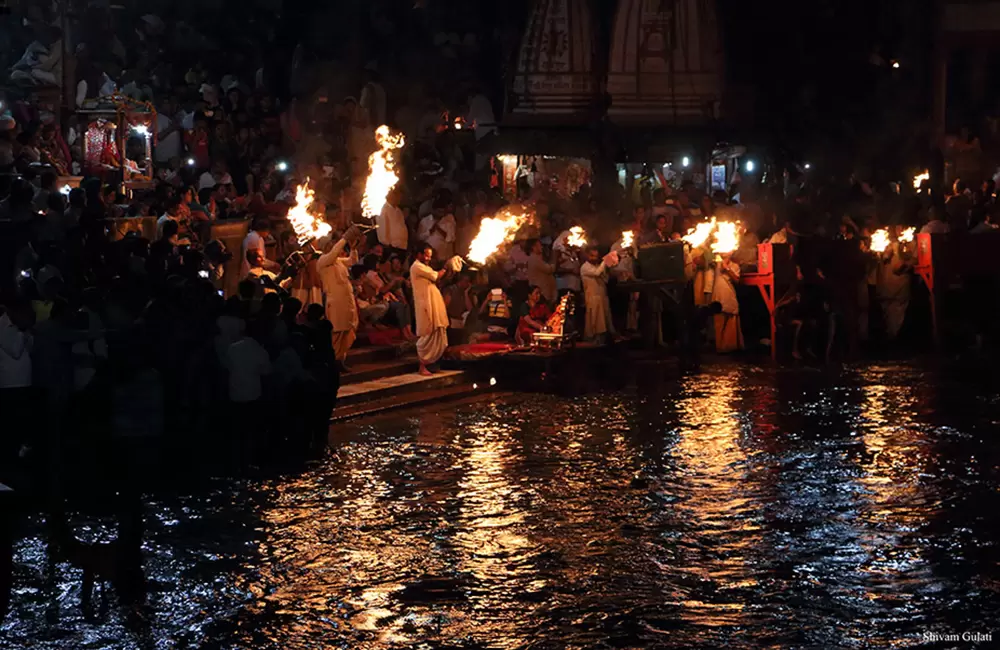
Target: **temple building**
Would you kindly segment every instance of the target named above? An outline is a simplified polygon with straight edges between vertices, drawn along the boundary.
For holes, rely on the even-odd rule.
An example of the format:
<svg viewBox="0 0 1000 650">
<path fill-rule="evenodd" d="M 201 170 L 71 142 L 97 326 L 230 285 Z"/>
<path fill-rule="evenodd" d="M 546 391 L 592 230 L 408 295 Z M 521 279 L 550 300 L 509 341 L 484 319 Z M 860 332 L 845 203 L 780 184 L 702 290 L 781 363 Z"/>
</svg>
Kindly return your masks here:
<svg viewBox="0 0 1000 650">
<path fill-rule="evenodd" d="M 558 175 L 557 166 L 572 169 L 577 183 L 582 175 L 617 169 L 617 179 L 627 184 L 638 169 L 662 180 L 661 171 L 706 185 L 719 176 L 719 163 L 727 164 L 726 177 L 734 166 L 725 162 L 744 150 L 730 147 L 733 129 L 727 117 L 722 47 L 714 0 L 623 0 L 594 3 L 584 0 L 536 0 L 521 41 L 508 88 L 505 110 L 491 152 L 502 156 L 504 185 L 509 195 L 514 192 L 514 179 L 526 169 L 544 167 L 547 178 Z"/>
</svg>

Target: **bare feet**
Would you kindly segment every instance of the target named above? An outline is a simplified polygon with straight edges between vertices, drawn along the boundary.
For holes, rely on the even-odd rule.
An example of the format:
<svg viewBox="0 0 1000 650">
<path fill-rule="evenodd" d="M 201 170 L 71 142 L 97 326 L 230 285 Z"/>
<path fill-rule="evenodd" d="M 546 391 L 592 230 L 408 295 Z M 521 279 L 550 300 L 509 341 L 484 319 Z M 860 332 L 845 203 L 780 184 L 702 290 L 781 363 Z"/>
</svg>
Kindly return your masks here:
<svg viewBox="0 0 1000 650">
<path fill-rule="evenodd" d="M 433 374 L 424 364 L 420 364 L 419 374 L 425 376 L 432 376 Z"/>
</svg>

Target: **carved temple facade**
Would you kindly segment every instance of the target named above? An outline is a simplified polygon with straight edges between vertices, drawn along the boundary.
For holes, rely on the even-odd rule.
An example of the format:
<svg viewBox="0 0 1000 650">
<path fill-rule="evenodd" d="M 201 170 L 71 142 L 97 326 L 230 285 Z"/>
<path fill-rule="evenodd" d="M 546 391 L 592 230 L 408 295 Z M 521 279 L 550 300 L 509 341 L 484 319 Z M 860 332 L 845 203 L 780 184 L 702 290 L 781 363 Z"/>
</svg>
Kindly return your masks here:
<svg viewBox="0 0 1000 650">
<path fill-rule="evenodd" d="M 536 0 L 518 55 L 508 94 L 508 122 L 518 124 L 559 120 L 562 124 L 588 122 L 607 109 L 607 115 L 615 124 L 653 126 L 709 126 L 723 120 L 723 58 L 714 0 L 619 0 L 614 7 L 610 26 L 591 15 L 592 3 L 587 0 Z"/>
</svg>

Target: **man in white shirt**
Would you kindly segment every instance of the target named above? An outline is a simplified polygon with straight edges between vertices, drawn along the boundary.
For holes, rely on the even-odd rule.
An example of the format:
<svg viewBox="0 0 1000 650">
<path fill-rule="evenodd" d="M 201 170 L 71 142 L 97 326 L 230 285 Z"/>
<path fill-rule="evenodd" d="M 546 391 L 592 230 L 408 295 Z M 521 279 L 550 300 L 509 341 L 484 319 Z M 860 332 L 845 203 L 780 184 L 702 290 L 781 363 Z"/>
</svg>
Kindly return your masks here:
<svg viewBox="0 0 1000 650">
<path fill-rule="evenodd" d="M 261 343 L 263 334 L 258 324 L 254 321 L 248 329 L 249 334 L 229 346 L 226 357 L 226 365 L 228 372 L 228 393 L 231 412 L 232 438 L 240 465 L 245 465 L 252 457 L 261 440 L 267 436 L 267 412 L 263 405 L 263 379 L 273 371 L 269 355 Z"/>
<path fill-rule="evenodd" d="M 587 340 L 601 340 L 605 334 L 616 335 L 612 321 L 609 300 L 607 292 L 608 272 L 610 266 L 617 263 L 617 255 L 611 254 L 603 261 L 596 246 L 590 246 L 587 250 L 587 261 L 582 265 L 580 270 L 585 300 L 585 330 L 584 335 Z"/>
<path fill-rule="evenodd" d="M 950 228 L 949 224 L 941 219 L 941 212 L 933 207 L 928 210 L 928 222 L 921 228 L 920 233 L 925 234 L 944 234 L 950 232 Z"/>
<path fill-rule="evenodd" d="M 241 266 L 240 279 L 244 278 L 251 272 L 251 266 L 248 260 L 247 253 L 251 250 L 259 250 L 262 268 L 277 272 L 280 268 L 276 263 L 266 259 L 266 240 L 270 232 L 270 221 L 265 217 L 259 217 L 253 221 L 251 229 L 243 241 L 241 247 Z"/>
<path fill-rule="evenodd" d="M 428 244 L 434 251 L 437 259 L 448 260 L 454 255 L 454 245 L 456 238 L 456 221 L 454 216 L 443 207 L 437 205 L 433 212 L 420 221 L 418 229 L 418 239 Z"/>
<path fill-rule="evenodd" d="M 179 158 L 182 152 L 181 125 L 176 122 L 176 107 L 172 99 L 168 98 L 163 101 L 158 113 L 156 122 L 157 136 L 157 141 L 154 154 L 155 162 L 159 165 L 165 165 L 175 158 Z"/>
<path fill-rule="evenodd" d="M 164 224 L 168 221 L 180 222 L 181 206 L 182 202 L 180 197 L 173 196 L 167 204 L 166 211 L 157 221 L 157 230 L 156 228 L 157 239 L 161 239 L 163 235 L 163 230 Z"/>
<path fill-rule="evenodd" d="M 266 350 L 253 335 L 245 336 L 229 346 L 227 357 L 227 368 L 229 372 L 229 399 L 233 404 L 249 405 L 258 401 L 262 397 L 263 377 L 269 374 L 272 370 L 270 358 Z"/>
<path fill-rule="evenodd" d="M 7 305 L 7 310 L 0 318 L 0 391 L 30 387 L 32 383 L 32 364 L 31 359 L 32 337 L 29 331 L 34 321 L 34 313 L 30 303 L 18 301 Z"/>
<path fill-rule="evenodd" d="M 417 251 L 415 260 L 409 271 L 413 289 L 414 307 L 416 319 L 417 353 L 420 364 L 419 372 L 423 375 L 433 374 L 428 367 L 436 363 L 443 355 L 448 345 L 447 334 L 449 320 L 445 303 L 437 284 L 448 270 L 435 271 L 430 265 L 433 255 L 433 248 L 429 245 L 421 244 L 421 249 Z"/>
<path fill-rule="evenodd" d="M 399 208 L 400 192 L 398 188 L 392 188 L 386 198 L 386 202 L 376 220 L 378 240 L 385 247 L 396 249 L 401 252 L 406 252 L 408 245 L 408 232 L 403 211 Z"/>
<path fill-rule="evenodd" d="M 17 463 L 19 451 L 33 429 L 37 427 L 39 415 L 33 399 L 34 395 L 31 353 L 34 341 L 29 331 L 34 324 L 35 314 L 29 301 L 18 300 L 6 302 L 6 311 L 0 318 L 0 410 L 3 414 L 3 433 L 0 437 L 0 471 L 6 472 L 7 468 Z"/>
</svg>

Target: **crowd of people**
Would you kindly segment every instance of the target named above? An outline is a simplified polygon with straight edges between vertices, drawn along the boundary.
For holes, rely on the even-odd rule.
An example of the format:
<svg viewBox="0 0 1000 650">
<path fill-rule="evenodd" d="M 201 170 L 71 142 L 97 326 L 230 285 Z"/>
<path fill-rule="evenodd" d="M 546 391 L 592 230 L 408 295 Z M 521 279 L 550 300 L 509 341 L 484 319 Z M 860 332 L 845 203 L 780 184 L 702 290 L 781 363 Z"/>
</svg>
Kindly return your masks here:
<svg viewBox="0 0 1000 650">
<path fill-rule="evenodd" d="M 535 173 L 530 157 L 521 157 L 516 200 L 531 219 L 479 270 L 461 261 L 484 218 L 506 205 L 497 174 L 475 145 L 493 129 L 493 108 L 482 87 L 454 70 L 478 47 L 475 38 L 435 38 L 422 55 L 449 68 L 451 84 L 407 84 L 397 51 L 375 58 L 345 77 L 306 73 L 309 48 L 294 48 L 292 82 L 272 73 L 264 58 L 237 53 L 211 62 L 176 53 L 179 26 L 147 15 L 121 47 L 76 46 L 76 106 L 85 107 L 111 92 L 128 95 L 157 107 L 152 131 L 154 178 L 144 191 L 128 192 L 105 166 L 93 167 L 82 150 L 89 126 L 72 112 L 58 127 L 55 113 L 25 97 L 8 99 L 0 110 L 0 224 L 4 226 L 0 358 L 0 405 L 15 424 L 3 438 L 2 471 L 51 450 L 87 448 L 86 439 L 110 431 L 120 439 L 225 429 L 247 460 L 271 446 L 306 449 L 321 437 L 352 347 L 375 342 L 413 343 L 425 374 L 432 374 L 447 346 L 487 342 L 526 346 L 546 325 L 567 293 L 575 309 L 565 325 L 582 340 L 600 343 L 622 339 L 639 329 L 641 319 L 664 311 L 664 302 L 620 287 L 637 276 L 638 246 L 678 240 L 709 217 L 742 223 L 740 246 L 719 256 L 702 246 L 684 251 L 693 331 L 679 331 L 662 318 L 656 340 L 729 352 L 770 343 L 766 309 L 756 288 L 740 285 L 740 275 L 756 266 L 758 242 L 793 243 L 798 279 L 776 301 L 779 321 L 789 333 L 790 356 L 856 357 L 864 341 L 905 339 L 905 322 L 926 320 L 913 272 L 913 245 L 900 236 L 908 225 L 926 232 L 993 232 L 997 207 L 992 183 L 973 190 L 958 181 L 946 198 L 925 189 L 908 196 L 896 187 L 873 187 L 861 179 L 823 183 L 798 170 L 778 184 L 758 184 L 750 177 L 712 194 L 682 175 L 675 182 L 638 173 L 615 200 L 596 201 L 588 178 L 572 188 Z M 400 179 L 377 216 L 362 214 L 362 198 L 377 125 L 388 124 L 406 138 L 396 166 Z M 302 248 L 285 218 L 303 184 L 316 192 L 312 212 L 331 226 L 331 234 Z M 14 68 L 23 83 L 48 83 L 57 43 L 41 29 Z M 213 239 L 205 225 L 220 221 L 248 222 L 248 234 L 237 250 Z M 115 218 L 156 218 L 155 233 L 115 233 Z M 981 309 L 971 321 L 976 345 L 988 334 L 989 313 Z M 891 242 L 877 255 L 869 250 L 872 233 L 887 225 Z M 860 245 L 831 255 L 821 242 L 855 240 Z M 83 176 L 78 187 L 64 187 L 59 178 Z M 54 17 L 38 15 L 32 24 L 51 23 Z"/>
</svg>

